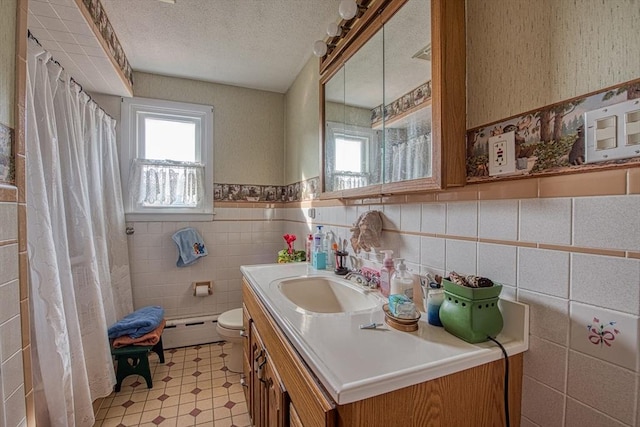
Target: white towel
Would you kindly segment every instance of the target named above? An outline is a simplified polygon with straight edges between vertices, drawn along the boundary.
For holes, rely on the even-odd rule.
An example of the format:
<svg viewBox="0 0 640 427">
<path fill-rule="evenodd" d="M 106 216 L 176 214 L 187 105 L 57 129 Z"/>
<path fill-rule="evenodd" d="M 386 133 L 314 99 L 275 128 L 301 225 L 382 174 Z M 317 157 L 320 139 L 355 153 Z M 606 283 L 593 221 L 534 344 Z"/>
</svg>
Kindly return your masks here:
<svg viewBox="0 0 640 427">
<path fill-rule="evenodd" d="M 172 237 L 178 248 L 178 258 L 176 264 L 179 267 L 185 267 L 195 262 L 201 257 L 206 256 L 208 253 L 203 239 L 195 229 L 191 227 L 189 227 L 176 231 Z"/>
</svg>

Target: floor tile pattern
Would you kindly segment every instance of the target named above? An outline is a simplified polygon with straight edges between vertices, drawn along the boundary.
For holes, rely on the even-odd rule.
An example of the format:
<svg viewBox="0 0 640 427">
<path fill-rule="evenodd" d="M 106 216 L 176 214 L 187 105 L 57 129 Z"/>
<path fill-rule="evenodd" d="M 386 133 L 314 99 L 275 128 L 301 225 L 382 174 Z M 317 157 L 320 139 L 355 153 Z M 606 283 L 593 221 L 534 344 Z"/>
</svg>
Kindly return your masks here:
<svg viewBox="0 0 640 427">
<path fill-rule="evenodd" d="M 224 364 L 230 344 L 222 343 L 212 344 L 165 350 L 165 364 L 160 364 L 157 355 L 151 353 L 149 362 L 152 373 L 153 388 L 148 390 L 142 377 L 131 375 L 125 379 L 120 392 L 113 393 L 104 399 L 96 417 L 95 427 L 125 427 L 136 426 L 159 427 L 208 426 L 219 427 L 246 427 L 251 425 L 239 374 L 229 371 Z"/>
</svg>

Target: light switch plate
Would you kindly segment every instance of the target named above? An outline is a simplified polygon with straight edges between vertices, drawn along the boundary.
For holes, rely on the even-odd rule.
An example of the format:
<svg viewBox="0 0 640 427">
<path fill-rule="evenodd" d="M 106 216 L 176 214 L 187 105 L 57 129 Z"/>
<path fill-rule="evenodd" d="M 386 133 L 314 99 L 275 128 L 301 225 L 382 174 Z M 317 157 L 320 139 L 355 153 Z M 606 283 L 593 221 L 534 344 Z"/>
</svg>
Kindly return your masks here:
<svg viewBox="0 0 640 427">
<path fill-rule="evenodd" d="M 589 111 L 584 114 L 585 128 L 585 163 L 592 163 L 611 160 L 630 158 L 640 156 L 640 99 L 634 99 L 596 110 Z"/>
<path fill-rule="evenodd" d="M 516 173 L 515 150 L 515 132 L 511 132 L 495 135 L 489 138 L 488 146 L 489 150 L 489 176 L 507 175 Z"/>
</svg>

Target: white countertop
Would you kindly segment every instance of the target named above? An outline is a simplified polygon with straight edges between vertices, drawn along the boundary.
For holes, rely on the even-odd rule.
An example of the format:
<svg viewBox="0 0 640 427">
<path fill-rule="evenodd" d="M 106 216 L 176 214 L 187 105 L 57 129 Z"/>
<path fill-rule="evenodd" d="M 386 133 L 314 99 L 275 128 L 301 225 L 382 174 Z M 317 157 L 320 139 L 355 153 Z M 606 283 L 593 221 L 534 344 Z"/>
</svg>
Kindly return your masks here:
<svg viewBox="0 0 640 427">
<path fill-rule="evenodd" d="M 308 263 L 292 263 L 242 266 L 241 271 L 277 323 L 336 403 L 345 404 L 381 394 L 464 370 L 503 358 L 501 350 L 492 342 L 470 344 L 448 333 L 441 327 L 432 326 L 427 323 L 426 314 L 422 313 L 418 330 L 414 332 L 403 332 L 393 329 L 384 323 L 382 305 L 385 301 L 380 295 L 380 305 L 375 308 L 353 313 L 311 313 L 297 307 L 283 296 L 272 282 L 286 278 L 315 275 L 337 277 L 332 272 L 313 270 Z M 499 304 L 505 325 L 497 340 L 502 343 L 510 356 L 528 350 L 529 311 L 527 305 L 507 300 L 500 300 Z M 380 328 L 373 330 L 362 330 L 358 326 L 372 322 L 385 324 Z"/>
</svg>

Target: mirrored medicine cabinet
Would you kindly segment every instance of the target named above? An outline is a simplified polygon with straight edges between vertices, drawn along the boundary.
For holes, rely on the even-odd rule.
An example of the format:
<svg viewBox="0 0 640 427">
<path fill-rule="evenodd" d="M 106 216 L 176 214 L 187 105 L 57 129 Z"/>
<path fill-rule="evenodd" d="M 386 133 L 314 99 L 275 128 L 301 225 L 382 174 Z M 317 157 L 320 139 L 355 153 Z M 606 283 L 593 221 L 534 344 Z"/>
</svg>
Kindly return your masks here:
<svg viewBox="0 0 640 427">
<path fill-rule="evenodd" d="M 360 16 L 341 23 L 347 34 L 328 41 L 333 50 L 320 60 L 321 137 L 322 143 L 323 198 L 345 198 L 417 192 L 465 185 L 465 63 L 464 0 L 374 0 L 361 2 Z"/>
</svg>

